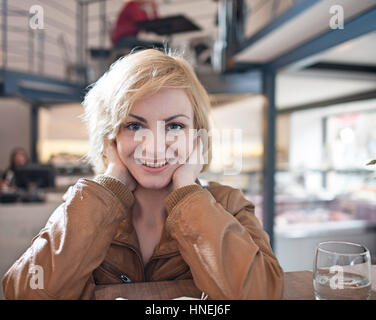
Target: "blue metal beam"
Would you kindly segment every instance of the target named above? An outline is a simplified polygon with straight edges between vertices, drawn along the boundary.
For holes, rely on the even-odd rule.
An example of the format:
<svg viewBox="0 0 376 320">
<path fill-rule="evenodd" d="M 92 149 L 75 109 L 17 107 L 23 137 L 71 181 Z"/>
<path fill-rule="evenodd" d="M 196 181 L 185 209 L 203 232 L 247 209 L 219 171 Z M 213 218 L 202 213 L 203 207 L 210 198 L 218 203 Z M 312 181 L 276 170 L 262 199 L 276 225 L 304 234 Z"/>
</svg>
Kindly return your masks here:
<svg viewBox="0 0 376 320">
<path fill-rule="evenodd" d="M 83 96 L 83 89 L 80 85 L 49 77 L 16 71 L 4 70 L 0 70 L 0 76 L 2 84 L 2 94 L 5 96 L 20 96 L 26 100 L 38 102 L 57 102 L 55 103 L 66 102 L 81 101 Z"/>
<path fill-rule="evenodd" d="M 214 73 L 203 73 L 197 72 L 197 76 L 203 85 L 210 94 L 220 94 L 224 93 L 231 94 L 240 94 L 251 93 L 258 94 L 262 93 L 262 73 L 257 67 L 257 69 L 244 72 L 224 73 L 220 74 Z"/>
<path fill-rule="evenodd" d="M 252 45 L 272 32 L 279 28 L 284 24 L 288 22 L 316 4 L 322 0 L 297 0 L 294 5 L 279 16 L 276 19 L 254 35 L 253 35 L 231 53 L 234 55 L 242 51 L 248 47 Z M 249 18 L 252 19 L 252 16 Z"/>
<path fill-rule="evenodd" d="M 24 99 L 32 103 L 37 103 L 42 105 L 45 104 L 57 104 L 62 103 L 81 102 L 84 98 L 78 94 L 74 95 L 69 95 L 57 92 L 38 90 L 26 88 L 21 87 L 18 95 Z"/>
<path fill-rule="evenodd" d="M 5 81 L 8 82 L 8 87 L 7 89 L 11 91 L 15 89 L 15 84 L 22 80 L 27 81 L 32 81 L 38 83 L 49 85 L 57 85 L 66 87 L 72 89 L 72 90 L 77 89 L 78 84 L 46 76 L 29 73 L 10 70 L 1 70 L 2 72 L 0 74 Z"/>
<path fill-rule="evenodd" d="M 275 70 L 286 66 L 308 57 L 319 53 L 338 45 L 366 34 L 373 31 L 376 31 L 376 7 L 373 8 L 364 13 L 363 13 L 344 24 L 344 29 L 332 29 L 325 33 L 320 35 L 313 39 L 296 48 L 295 48 L 270 62 L 266 66 L 271 69 Z"/>
</svg>

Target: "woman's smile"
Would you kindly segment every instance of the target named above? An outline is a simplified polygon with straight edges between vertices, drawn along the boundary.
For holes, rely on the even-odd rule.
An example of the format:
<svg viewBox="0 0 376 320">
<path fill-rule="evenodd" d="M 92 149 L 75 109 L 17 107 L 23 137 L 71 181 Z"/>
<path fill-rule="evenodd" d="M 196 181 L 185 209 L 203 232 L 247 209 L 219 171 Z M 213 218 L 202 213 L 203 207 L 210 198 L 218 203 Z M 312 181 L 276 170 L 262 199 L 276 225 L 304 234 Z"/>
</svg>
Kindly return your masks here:
<svg viewBox="0 0 376 320">
<path fill-rule="evenodd" d="M 176 159 L 153 160 L 137 159 L 139 158 L 135 159 L 136 164 L 140 166 L 141 168 L 147 172 L 152 173 L 158 173 L 163 171 L 172 165 L 176 164 Z"/>
<path fill-rule="evenodd" d="M 167 163 L 166 161 L 163 165 L 157 166 L 150 166 L 145 164 L 141 164 L 141 167 L 146 171 L 152 173 L 158 173 L 165 170 L 169 165 L 168 161 Z"/>
</svg>

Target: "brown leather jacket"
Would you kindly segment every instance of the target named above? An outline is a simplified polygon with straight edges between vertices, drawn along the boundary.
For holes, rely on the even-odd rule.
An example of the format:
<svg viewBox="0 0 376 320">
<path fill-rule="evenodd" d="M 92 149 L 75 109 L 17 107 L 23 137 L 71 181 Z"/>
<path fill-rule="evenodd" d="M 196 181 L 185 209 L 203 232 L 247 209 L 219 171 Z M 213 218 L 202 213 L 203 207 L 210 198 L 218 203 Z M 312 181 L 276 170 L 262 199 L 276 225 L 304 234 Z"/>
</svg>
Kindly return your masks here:
<svg viewBox="0 0 376 320">
<path fill-rule="evenodd" d="M 212 299 L 281 299 L 283 289 L 283 272 L 271 249 L 268 236 L 263 230 L 254 214 L 254 205 L 245 199 L 240 190 L 211 181 L 207 188 L 197 184 L 186 186 L 173 191 L 165 200 L 165 207 L 168 214 L 161 239 L 147 265 L 143 264 L 136 233 L 131 222 L 131 209 L 134 199 L 132 192 L 122 183 L 110 177 L 102 175 L 93 180 L 81 179 L 65 193 L 63 203 L 53 212 L 46 225 L 32 241 L 31 245 L 6 273 L 2 281 L 5 299 L 94 299 L 95 285 L 129 282 L 143 282 L 182 279 L 193 279 L 195 285 Z M 31 288 L 32 266 L 41 266 L 43 271 L 43 288 Z"/>
</svg>

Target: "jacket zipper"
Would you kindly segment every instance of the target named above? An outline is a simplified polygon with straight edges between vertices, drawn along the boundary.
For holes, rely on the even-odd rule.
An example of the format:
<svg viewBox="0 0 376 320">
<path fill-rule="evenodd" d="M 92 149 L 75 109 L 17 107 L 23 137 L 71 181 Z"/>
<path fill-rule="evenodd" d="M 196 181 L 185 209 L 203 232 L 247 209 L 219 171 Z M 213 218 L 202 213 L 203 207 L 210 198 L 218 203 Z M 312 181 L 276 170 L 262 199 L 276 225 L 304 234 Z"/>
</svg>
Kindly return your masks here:
<svg viewBox="0 0 376 320">
<path fill-rule="evenodd" d="M 106 263 L 102 263 L 102 267 L 113 274 L 117 277 L 123 282 L 125 283 L 129 283 L 132 282 L 131 278 L 125 274 L 117 271 L 111 267 L 107 264 Z"/>
<path fill-rule="evenodd" d="M 152 257 L 147 263 L 145 267 L 144 263 L 140 253 L 132 246 L 126 245 L 120 242 L 114 241 L 113 244 L 124 246 L 130 249 L 138 256 L 140 264 L 141 264 L 143 277 L 143 281 L 146 281 L 146 267 L 152 260 L 159 258 L 167 258 L 175 256 L 179 254 L 178 252 L 177 252 L 163 256 L 158 256 Z"/>
<path fill-rule="evenodd" d="M 141 265 L 143 277 L 143 281 L 145 281 L 146 277 L 145 268 L 142 257 L 141 256 L 139 253 L 134 247 L 130 246 L 125 246 L 128 248 L 132 250 L 138 257 L 139 261 Z"/>
<path fill-rule="evenodd" d="M 174 253 L 165 255 L 151 257 L 149 261 L 148 261 L 146 265 L 144 265 L 141 255 L 138 253 L 136 249 L 132 247 L 131 249 L 137 254 L 141 263 L 143 271 L 143 281 L 147 281 L 146 277 L 146 273 L 147 267 L 152 261 L 161 258 L 169 258 L 178 255 L 178 253 Z"/>
</svg>

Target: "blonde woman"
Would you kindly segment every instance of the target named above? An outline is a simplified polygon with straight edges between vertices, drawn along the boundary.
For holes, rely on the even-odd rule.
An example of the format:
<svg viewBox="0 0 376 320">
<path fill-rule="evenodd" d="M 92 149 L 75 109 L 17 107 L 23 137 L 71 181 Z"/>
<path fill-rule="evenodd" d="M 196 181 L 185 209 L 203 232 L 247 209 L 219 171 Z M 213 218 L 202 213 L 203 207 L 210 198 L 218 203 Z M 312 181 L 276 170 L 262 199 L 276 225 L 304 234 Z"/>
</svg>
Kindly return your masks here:
<svg viewBox="0 0 376 320">
<path fill-rule="evenodd" d="M 96 290 L 100 285 L 138 283 L 193 279 L 194 286 L 212 299 L 280 299 L 282 294 L 283 272 L 271 249 L 268 236 L 262 229 L 254 213 L 254 207 L 238 189 L 210 181 L 206 188 L 201 185 L 198 176 L 207 169 L 211 158 L 211 141 L 189 133 L 193 130 L 210 131 L 207 114 L 210 106 L 207 93 L 186 61 L 179 56 L 150 49 L 128 55 L 116 62 L 89 91 L 83 103 L 90 137 L 90 150 L 88 157 L 99 174 L 93 180 L 81 179 L 64 194 L 64 203 L 57 208 L 45 226 L 33 240 L 31 246 L 8 271 L 2 281 L 6 299 L 94 299 Z M 28 271 L 41 266 L 43 273 L 42 286 L 29 287 L 34 274 Z M 140 139 L 140 131 L 149 133 L 150 139 Z M 170 135 L 179 138 L 172 141 Z M 208 162 L 196 161 L 205 158 Z"/>
</svg>

